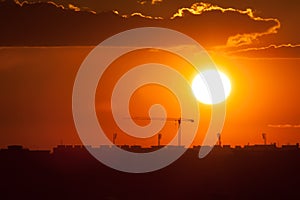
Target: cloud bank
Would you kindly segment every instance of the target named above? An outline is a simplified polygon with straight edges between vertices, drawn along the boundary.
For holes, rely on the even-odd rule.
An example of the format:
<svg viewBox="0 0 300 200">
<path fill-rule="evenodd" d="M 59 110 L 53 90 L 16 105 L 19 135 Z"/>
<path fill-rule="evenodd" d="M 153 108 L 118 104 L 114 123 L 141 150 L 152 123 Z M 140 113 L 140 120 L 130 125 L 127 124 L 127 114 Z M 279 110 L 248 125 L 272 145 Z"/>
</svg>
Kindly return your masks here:
<svg viewBox="0 0 300 200">
<path fill-rule="evenodd" d="M 176 2 L 167 0 L 162 1 L 158 0 L 132 1 L 127 0 L 105 1 L 86 1 L 82 2 L 71 0 L 62 1 L 56 0 L 52 2 L 39 3 L 35 0 L 17 1 L 7 0 L 0 2 L 0 22 L 4 31 L 0 33 L 0 45 L 7 46 L 74 45 L 95 45 L 111 35 L 121 31 L 144 26 L 156 26 L 170 28 L 184 33 L 195 39 L 206 48 L 211 51 L 237 56 L 278 56 L 299 57 L 299 49 L 300 41 L 297 33 L 298 29 L 294 27 L 293 32 L 288 32 L 290 21 L 277 13 L 279 17 L 272 17 L 255 8 L 267 9 L 265 4 L 253 2 L 253 9 L 244 2 L 238 2 L 231 0 L 225 2 L 216 0 L 207 2 L 181 1 Z M 274 9 L 280 5 L 274 2 Z M 295 5 L 284 5 L 283 6 L 297 7 Z"/>
</svg>

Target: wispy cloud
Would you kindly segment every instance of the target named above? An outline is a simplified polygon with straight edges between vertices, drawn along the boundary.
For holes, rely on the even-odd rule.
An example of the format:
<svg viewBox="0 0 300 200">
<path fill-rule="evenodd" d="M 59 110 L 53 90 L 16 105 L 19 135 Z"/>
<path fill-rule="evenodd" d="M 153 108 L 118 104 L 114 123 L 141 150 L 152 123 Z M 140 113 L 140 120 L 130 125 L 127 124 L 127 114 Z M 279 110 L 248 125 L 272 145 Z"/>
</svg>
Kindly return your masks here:
<svg viewBox="0 0 300 200">
<path fill-rule="evenodd" d="M 123 14 L 123 15 L 118 12 L 117 10 L 113 10 L 114 13 L 124 18 L 129 18 L 134 16 L 138 16 L 143 18 L 150 19 L 161 20 L 164 18 L 160 17 L 157 17 L 153 16 L 145 15 L 139 12 L 135 12 L 130 14 Z"/>
<path fill-rule="evenodd" d="M 272 124 L 268 124 L 268 127 L 273 128 L 300 128 L 300 124 L 293 125 L 291 124 L 274 124 L 276 125 Z"/>
<path fill-rule="evenodd" d="M 56 3 L 52 1 L 46 1 L 48 2 L 43 2 L 54 6 L 55 6 L 55 7 L 67 10 L 72 10 L 77 12 L 81 11 L 88 12 L 95 14 L 96 14 L 96 12 L 87 7 L 81 7 L 81 8 L 72 4 L 67 4 L 66 6 L 59 4 Z M 31 2 L 25 1 L 21 2 L 17 0 L 15 2 L 15 3 L 20 6 L 32 4 L 44 3 L 42 2 Z"/>
<path fill-rule="evenodd" d="M 15 3 L 20 6 L 32 4 L 35 4 L 39 2 L 33 2 L 25 1 L 21 2 L 17 0 L 15 0 Z M 62 5 L 60 5 L 56 3 L 51 1 L 48 1 L 45 3 L 50 4 L 58 8 L 64 9 L 66 8 Z"/>
<path fill-rule="evenodd" d="M 246 52 L 250 51 L 265 50 L 273 48 L 276 49 L 285 47 L 290 48 L 300 47 L 300 44 L 282 44 L 278 45 L 272 44 L 271 45 L 262 47 L 256 47 L 241 49 L 236 50 L 228 52 L 229 53 L 235 53 Z"/>
<path fill-rule="evenodd" d="M 229 48 L 224 50 L 223 52 L 227 55 L 231 56 L 246 57 L 255 55 L 257 57 L 265 56 L 270 57 L 276 57 L 281 56 L 286 57 L 290 57 L 299 58 L 300 44 L 269 44 L 271 45 L 257 47 L 243 48 L 233 49 L 233 50 Z M 218 48 L 219 47 L 215 48 L 213 48 L 214 50 L 213 49 L 214 53 Z"/>
<path fill-rule="evenodd" d="M 70 4 L 68 5 L 69 9 L 76 11 L 80 11 L 82 10 L 78 7 L 73 5 L 74 4 Z"/>
<path fill-rule="evenodd" d="M 137 4 L 143 5 L 147 3 L 147 1 L 145 0 L 141 0 L 136 2 L 139 3 Z"/>
<path fill-rule="evenodd" d="M 205 12 L 215 10 L 220 10 L 224 9 L 220 7 L 216 8 L 212 8 L 215 7 L 208 3 L 205 3 L 201 2 L 199 3 L 195 3 L 189 8 L 182 8 L 178 9 L 178 11 L 170 18 L 173 19 L 177 17 L 183 17 L 186 11 L 195 15 L 199 15 Z"/>
<path fill-rule="evenodd" d="M 183 17 L 185 12 L 187 12 L 191 13 L 195 15 L 199 15 L 205 12 L 216 11 L 221 11 L 222 13 L 229 12 L 236 12 L 243 15 L 247 15 L 249 18 L 255 21 L 268 22 L 273 22 L 276 24 L 265 31 L 261 32 L 248 33 L 238 34 L 229 37 L 226 44 L 226 47 L 237 47 L 239 46 L 252 44 L 256 39 L 262 36 L 270 34 L 276 34 L 281 25 L 279 20 L 275 18 L 264 18 L 256 16 L 255 17 L 254 11 L 250 8 L 245 9 L 247 10 L 242 10 L 234 8 L 223 8 L 219 6 L 201 2 L 199 3 L 195 3 L 189 8 L 181 8 L 170 18 L 173 19 L 177 17 Z"/>
<path fill-rule="evenodd" d="M 150 0 L 152 1 L 146 0 L 140 0 L 138 1 L 137 2 L 137 3 L 143 5 L 148 3 L 152 3 L 150 4 L 154 5 L 162 2 L 164 0 Z"/>
<path fill-rule="evenodd" d="M 161 1 L 163 0 L 152 0 L 151 3 L 153 5 L 159 3 L 163 2 Z"/>
</svg>

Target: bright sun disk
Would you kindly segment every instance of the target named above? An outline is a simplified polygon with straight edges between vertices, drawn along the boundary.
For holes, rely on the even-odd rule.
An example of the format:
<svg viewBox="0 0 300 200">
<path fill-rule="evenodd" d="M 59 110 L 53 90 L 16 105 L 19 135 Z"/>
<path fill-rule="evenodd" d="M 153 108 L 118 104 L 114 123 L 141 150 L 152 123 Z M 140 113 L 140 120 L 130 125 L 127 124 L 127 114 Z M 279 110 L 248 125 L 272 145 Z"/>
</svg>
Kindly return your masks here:
<svg viewBox="0 0 300 200">
<path fill-rule="evenodd" d="M 192 89 L 195 96 L 197 100 L 205 104 L 217 104 L 222 102 L 226 100 L 230 93 L 231 89 L 231 84 L 229 78 L 222 72 L 218 70 L 206 70 L 199 74 L 195 77 L 192 83 Z M 212 100 L 211 96 L 210 91 L 208 88 L 205 80 L 206 80 L 210 83 L 212 83 L 212 92 L 215 91 L 214 95 Z M 217 84 L 220 79 L 222 83 L 222 86 L 221 84 Z"/>
</svg>

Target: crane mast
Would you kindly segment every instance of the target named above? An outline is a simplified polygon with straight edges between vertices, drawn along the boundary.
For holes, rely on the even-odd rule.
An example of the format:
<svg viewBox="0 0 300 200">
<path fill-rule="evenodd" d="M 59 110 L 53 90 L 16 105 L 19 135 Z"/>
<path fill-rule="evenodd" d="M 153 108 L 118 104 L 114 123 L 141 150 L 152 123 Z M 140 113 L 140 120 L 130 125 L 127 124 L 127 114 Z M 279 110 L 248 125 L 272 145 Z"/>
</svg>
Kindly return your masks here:
<svg viewBox="0 0 300 200">
<path fill-rule="evenodd" d="M 182 136 L 181 130 L 181 126 L 180 126 L 183 121 L 185 121 L 193 123 L 194 121 L 193 119 L 183 118 L 161 118 L 157 117 L 155 118 L 139 117 L 134 117 L 131 119 L 138 120 L 160 120 L 171 121 L 175 121 L 178 125 L 178 145 L 180 148 L 181 144 L 181 134 Z M 160 135 L 159 137 L 161 137 Z"/>
</svg>

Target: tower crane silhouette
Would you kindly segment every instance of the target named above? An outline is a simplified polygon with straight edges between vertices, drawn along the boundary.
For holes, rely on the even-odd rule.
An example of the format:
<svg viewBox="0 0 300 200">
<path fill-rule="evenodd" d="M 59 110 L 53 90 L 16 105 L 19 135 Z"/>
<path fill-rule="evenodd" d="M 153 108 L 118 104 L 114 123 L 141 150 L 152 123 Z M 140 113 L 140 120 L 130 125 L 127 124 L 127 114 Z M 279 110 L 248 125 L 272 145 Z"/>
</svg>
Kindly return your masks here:
<svg viewBox="0 0 300 200">
<path fill-rule="evenodd" d="M 178 124 L 178 146 L 181 146 L 181 126 L 180 128 L 181 122 L 183 122 L 184 121 L 193 123 L 194 121 L 194 119 L 184 118 L 162 118 L 156 117 L 152 118 L 146 117 L 134 117 L 131 119 L 138 120 L 158 120 L 173 121 Z"/>
</svg>

